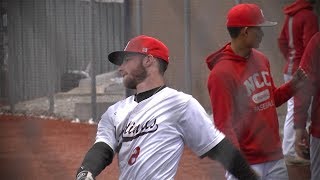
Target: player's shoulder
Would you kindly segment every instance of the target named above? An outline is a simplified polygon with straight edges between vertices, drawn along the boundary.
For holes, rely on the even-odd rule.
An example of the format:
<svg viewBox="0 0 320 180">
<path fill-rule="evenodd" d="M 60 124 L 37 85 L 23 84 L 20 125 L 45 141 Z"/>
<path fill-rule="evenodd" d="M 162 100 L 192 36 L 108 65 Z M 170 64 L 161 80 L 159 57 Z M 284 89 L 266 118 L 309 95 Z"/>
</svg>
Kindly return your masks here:
<svg viewBox="0 0 320 180">
<path fill-rule="evenodd" d="M 116 111 L 120 109 L 127 109 L 125 108 L 132 105 L 132 103 L 137 103 L 134 100 L 134 96 L 132 96 L 134 95 L 130 96 L 124 99 L 119 101 L 108 107 L 105 113 L 106 114 L 111 114 L 109 113 L 113 114 Z"/>
<path fill-rule="evenodd" d="M 317 16 L 315 12 L 313 10 L 309 9 L 301 9 L 299 12 L 298 11 L 294 17 L 302 18 L 300 19 L 303 20 L 306 22 L 309 20 L 304 18 L 317 18 Z"/>
<path fill-rule="evenodd" d="M 252 48 L 252 55 L 253 55 L 255 59 L 266 62 L 269 62 L 269 60 L 267 56 L 263 53 L 260 51 L 256 49 Z"/>
<path fill-rule="evenodd" d="M 262 58 L 267 58 L 265 54 L 258 50 L 254 48 L 252 48 L 252 54 L 255 56 L 264 57 Z"/>
<path fill-rule="evenodd" d="M 228 81 L 232 80 L 236 76 L 236 72 L 239 67 L 237 64 L 238 62 L 230 60 L 224 60 L 226 61 L 222 61 L 216 64 L 215 66 L 210 72 L 208 77 L 208 81 L 211 82 L 220 81 L 224 81 L 228 80 Z"/>
<path fill-rule="evenodd" d="M 320 32 L 318 32 L 314 34 L 311 39 L 309 43 L 310 44 L 312 44 L 314 46 L 318 46 L 319 48 L 320 44 Z"/>
<path fill-rule="evenodd" d="M 170 100 L 176 102 L 174 103 L 181 102 L 179 103 L 188 102 L 192 97 L 192 95 L 177 90 L 169 87 L 164 88 L 161 92 L 161 96 L 162 95 L 167 97 L 164 99 Z"/>
</svg>

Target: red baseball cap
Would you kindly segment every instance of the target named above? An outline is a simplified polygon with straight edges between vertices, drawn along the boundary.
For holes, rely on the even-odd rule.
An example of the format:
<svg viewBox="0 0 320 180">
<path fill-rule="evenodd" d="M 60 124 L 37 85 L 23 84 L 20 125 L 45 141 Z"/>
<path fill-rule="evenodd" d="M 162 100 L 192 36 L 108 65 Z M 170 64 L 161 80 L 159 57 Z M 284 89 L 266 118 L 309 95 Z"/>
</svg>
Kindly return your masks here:
<svg viewBox="0 0 320 180">
<path fill-rule="evenodd" d="M 121 65 L 123 61 L 123 59 L 126 54 L 133 53 L 138 53 L 147 55 L 149 54 L 157 58 L 159 58 L 169 63 L 169 51 L 165 44 L 164 44 L 159 40 L 155 38 L 148 36 L 144 35 L 140 35 L 131 39 L 127 44 L 124 50 L 122 51 L 117 51 L 113 52 L 108 55 L 108 58 L 110 62 L 116 65 Z"/>
<path fill-rule="evenodd" d="M 273 22 L 265 20 L 262 10 L 255 4 L 239 4 L 230 9 L 227 15 L 227 24 L 226 22 L 227 27 L 232 27 L 261 26 L 273 26 L 277 24 L 277 22 Z"/>
</svg>

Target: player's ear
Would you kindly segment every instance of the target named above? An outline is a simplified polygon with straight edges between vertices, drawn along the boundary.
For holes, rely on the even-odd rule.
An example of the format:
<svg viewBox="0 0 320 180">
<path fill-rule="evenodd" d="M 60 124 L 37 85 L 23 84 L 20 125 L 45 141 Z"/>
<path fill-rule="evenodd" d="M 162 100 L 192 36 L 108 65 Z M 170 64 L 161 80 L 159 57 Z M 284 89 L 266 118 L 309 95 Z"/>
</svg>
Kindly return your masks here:
<svg viewBox="0 0 320 180">
<path fill-rule="evenodd" d="M 241 30 L 240 34 L 244 35 L 245 36 L 249 35 L 248 34 L 248 29 L 250 28 L 246 27 L 243 27 Z"/>
<path fill-rule="evenodd" d="M 151 55 L 150 54 L 146 56 L 143 62 L 145 67 L 148 67 L 155 63 L 155 58 Z"/>
</svg>

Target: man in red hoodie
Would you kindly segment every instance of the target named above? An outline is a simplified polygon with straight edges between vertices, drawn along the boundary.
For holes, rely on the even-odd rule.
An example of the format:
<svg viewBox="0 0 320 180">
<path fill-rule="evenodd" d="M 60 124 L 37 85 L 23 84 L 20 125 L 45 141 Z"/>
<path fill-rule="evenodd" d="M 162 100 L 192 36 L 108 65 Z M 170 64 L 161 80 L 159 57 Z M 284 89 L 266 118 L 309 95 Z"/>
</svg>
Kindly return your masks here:
<svg viewBox="0 0 320 180">
<path fill-rule="evenodd" d="M 208 89 L 210 96 L 214 121 L 219 130 L 225 133 L 228 138 L 242 151 L 253 169 L 264 179 L 288 179 L 288 175 L 282 152 L 281 145 L 276 107 L 290 99 L 300 84 L 299 82 L 306 77 L 302 70 L 298 70 L 292 80 L 279 88 L 275 87 L 273 80 L 271 76 L 270 67 L 267 57 L 254 48 L 258 48 L 263 36 L 261 26 L 275 26 L 276 22 L 265 21 L 261 8 L 254 4 L 240 4 L 235 6 L 228 12 L 227 19 L 227 27 L 231 38 L 231 42 L 227 44 L 221 49 L 209 56 L 206 60 L 208 66 L 211 71 L 208 80 Z M 227 179 L 235 179 L 228 172 L 226 175 Z"/>
<path fill-rule="evenodd" d="M 311 136 L 310 140 L 310 150 L 311 172 L 311 179 L 315 180 L 319 179 L 320 175 L 320 114 L 320 53 L 320 32 L 317 32 L 312 38 L 306 48 L 302 58 L 300 66 L 304 69 L 308 76 L 310 81 L 306 87 L 297 94 L 297 102 L 294 107 L 294 125 L 296 133 L 295 143 L 296 147 L 296 151 L 299 156 L 304 157 L 304 153 L 308 153 L 309 145 L 309 136 L 306 129 L 306 123 L 308 116 L 308 109 L 312 95 L 313 97 L 311 115 L 311 125 L 309 131 Z"/>
<path fill-rule="evenodd" d="M 286 61 L 283 72 L 284 74 L 284 81 L 287 82 L 291 80 L 293 74 L 297 69 L 306 46 L 311 38 L 318 30 L 318 22 L 316 14 L 313 11 L 312 3 L 307 0 L 296 0 L 295 2 L 284 8 L 284 13 L 286 16 L 278 42 L 279 47 L 281 51 L 284 56 Z M 286 158 L 288 163 L 292 162 L 303 162 L 302 159 L 298 161 L 294 148 L 295 132 L 293 126 L 293 109 L 296 99 L 293 97 L 288 101 L 287 106 L 287 114 L 285 119 L 283 135 L 283 140 L 282 144 L 283 152 Z"/>
</svg>

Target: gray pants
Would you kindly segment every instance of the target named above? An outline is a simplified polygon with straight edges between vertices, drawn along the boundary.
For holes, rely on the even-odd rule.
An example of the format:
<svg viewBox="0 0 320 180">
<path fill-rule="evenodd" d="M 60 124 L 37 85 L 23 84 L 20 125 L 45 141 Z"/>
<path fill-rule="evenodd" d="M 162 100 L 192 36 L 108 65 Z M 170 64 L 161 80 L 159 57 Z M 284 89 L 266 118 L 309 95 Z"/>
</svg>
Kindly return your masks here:
<svg viewBox="0 0 320 180">
<path fill-rule="evenodd" d="M 311 136 L 310 148 L 310 152 L 311 168 L 311 180 L 319 180 L 320 178 L 320 138 L 318 138 Z"/>
<path fill-rule="evenodd" d="M 295 106 L 294 97 L 291 97 L 287 102 L 287 113 L 285 119 L 283 132 L 283 136 L 282 147 L 284 156 L 294 157 L 297 156 L 294 147 L 295 139 L 294 120 L 293 122 L 294 106 Z M 292 78 L 292 75 L 284 74 L 284 80 L 285 82 L 289 82 Z M 310 123 L 311 109 L 312 99 L 308 111 L 308 118 L 307 125 L 311 124 Z"/>
<path fill-rule="evenodd" d="M 261 178 L 261 180 L 287 180 L 289 179 L 286 165 L 284 159 L 279 159 L 281 160 L 272 161 L 264 163 L 256 164 L 251 165 L 251 166 Z M 232 176 L 233 175 L 227 172 L 226 175 L 227 180 L 237 180 L 236 178 Z"/>
</svg>

